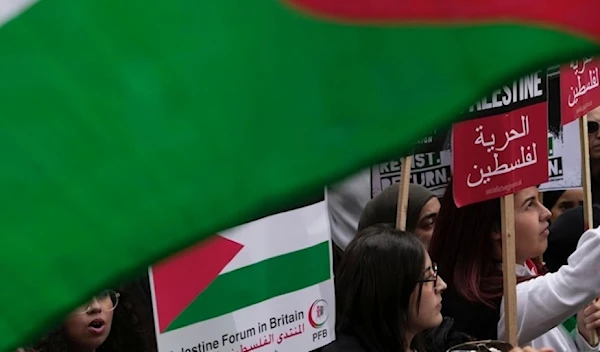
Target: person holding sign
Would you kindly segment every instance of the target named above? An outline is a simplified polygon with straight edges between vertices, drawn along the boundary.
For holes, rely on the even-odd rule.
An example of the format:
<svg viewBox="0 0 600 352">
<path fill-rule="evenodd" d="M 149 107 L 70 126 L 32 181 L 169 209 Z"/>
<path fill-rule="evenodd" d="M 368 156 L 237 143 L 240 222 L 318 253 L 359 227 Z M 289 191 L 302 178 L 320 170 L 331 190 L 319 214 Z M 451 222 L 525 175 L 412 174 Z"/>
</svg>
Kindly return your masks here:
<svg viewBox="0 0 600 352">
<path fill-rule="evenodd" d="M 443 319 L 441 314 L 442 300 L 441 293 L 447 288 L 446 284 L 438 274 L 437 267 L 431 260 L 421 241 L 415 236 L 387 225 L 375 225 L 360 232 L 348 245 L 337 272 L 336 291 L 336 341 L 325 347 L 323 352 L 370 352 L 381 351 L 410 352 L 415 351 L 424 352 L 421 332 L 439 326 Z"/>
<path fill-rule="evenodd" d="M 569 265 L 564 266 L 555 273 L 548 273 L 537 258 L 546 250 L 548 243 L 550 212 L 539 202 L 537 187 L 529 187 L 514 193 L 515 242 L 517 286 L 516 291 L 517 329 L 519 345 L 530 345 L 535 348 L 550 347 L 558 351 L 599 351 L 600 346 L 590 346 L 592 331 L 600 326 L 600 303 L 596 302 L 586 307 L 591 302 L 600 294 L 600 236 L 600 229 L 590 230 L 583 234 L 575 251 L 569 258 Z M 457 329 L 480 339 L 505 339 L 501 236 L 501 211 L 499 199 L 493 199 L 457 208 L 453 198 L 453 187 L 449 186 L 442 202 L 430 248 L 431 258 L 440 264 L 440 274 L 448 278 L 449 288 L 444 297 L 444 314 L 455 319 Z M 576 332 L 571 336 L 560 324 L 574 314 L 578 314 Z"/>
</svg>

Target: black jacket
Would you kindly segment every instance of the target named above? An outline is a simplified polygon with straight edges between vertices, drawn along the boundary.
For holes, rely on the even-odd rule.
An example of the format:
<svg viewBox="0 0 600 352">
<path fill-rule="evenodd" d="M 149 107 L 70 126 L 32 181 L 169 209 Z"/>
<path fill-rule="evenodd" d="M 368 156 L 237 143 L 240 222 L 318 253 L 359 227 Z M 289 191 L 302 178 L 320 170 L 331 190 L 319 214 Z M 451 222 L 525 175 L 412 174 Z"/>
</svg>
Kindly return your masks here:
<svg viewBox="0 0 600 352">
<path fill-rule="evenodd" d="M 386 351 L 381 351 L 364 339 L 360 339 L 356 336 L 348 335 L 344 334 L 340 334 L 336 336 L 336 340 L 323 348 L 322 352 L 388 352 Z"/>
<path fill-rule="evenodd" d="M 583 208 L 579 206 L 566 211 L 551 224 L 550 229 L 550 234 L 548 238 L 548 247 L 543 257 L 547 267 L 550 272 L 556 272 L 563 265 L 567 265 L 567 259 L 576 249 L 580 238 L 585 231 L 584 226 Z M 597 228 L 600 224 L 600 206 L 597 204 L 593 204 L 593 224 L 592 228 Z"/>
<path fill-rule="evenodd" d="M 422 339 L 423 347 L 418 351 L 423 352 L 445 352 L 452 347 L 462 343 L 474 340 L 472 337 L 456 330 L 453 318 L 445 317 L 441 325 L 435 329 L 427 331 L 422 334 Z M 338 334 L 336 340 L 323 348 L 322 352 L 389 352 L 391 351 L 382 350 L 367 338 L 359 334 L 354 335 L 342 334 Z"/>
</svg>

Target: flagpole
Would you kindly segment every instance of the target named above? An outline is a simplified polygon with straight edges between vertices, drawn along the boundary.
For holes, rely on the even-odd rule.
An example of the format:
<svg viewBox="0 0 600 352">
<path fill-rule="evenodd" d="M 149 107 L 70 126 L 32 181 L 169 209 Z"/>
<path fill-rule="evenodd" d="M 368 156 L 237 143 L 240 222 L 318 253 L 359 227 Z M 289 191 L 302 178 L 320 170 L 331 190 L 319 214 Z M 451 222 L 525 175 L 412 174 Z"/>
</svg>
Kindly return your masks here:
<svg viewBox="0 0 600 352">
<path fill-rule="evenodd" d="M 501 197 L 501 220 L 502 242 L 503 283 L 504 310 L 505 316 L 505 340 L 513 346 L 518 346 L 517 330 L 516 285 L 516 258 L 515 235 L 514 206 L 514 194 Z"/>
<path fill-rule="evenodd" d="M 582 170 L 582 183 L 584 194 L 584 230 L 587 230 L 593 227 L 593 210 L 592 206 L 591 183 L 590 158 L 589 155 L 589 139 L 587 123 L 587 114 L 579 119 L 580 143 L 581 148 Z M 595 328 L 591 333 L 591 339 L 590 344 L 595 347 L 598 343 L 598 333 Z M 597 297 L 595 301 L 599 300 Z"/>
<path fill-rule="evenodd" d="M 410 178 L 412 163 L 413 156 L 412 155 L 401 158 L 401 171 L 400 184 L 398 196 L 398 200 L 396 222 L 396 228 L 400 230 L 405 231 L 406 230 L 407 208 L 408 204 L 409 188 Z"/>
</svg>

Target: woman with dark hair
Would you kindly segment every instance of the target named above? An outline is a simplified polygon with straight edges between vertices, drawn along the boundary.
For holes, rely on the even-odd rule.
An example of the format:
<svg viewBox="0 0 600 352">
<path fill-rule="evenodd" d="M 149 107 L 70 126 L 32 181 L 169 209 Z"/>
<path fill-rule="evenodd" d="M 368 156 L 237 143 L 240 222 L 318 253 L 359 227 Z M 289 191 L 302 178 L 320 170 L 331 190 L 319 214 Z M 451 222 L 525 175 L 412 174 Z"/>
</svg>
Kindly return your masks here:
<svg viewBox="0 0 600 352">
<path fill-rule="evenodd" d="M 518 339 L 520 345 L 530 345 L 536 348 L 551 347 L 558 351 L 598 351 L 600 347 L 590 345 L 592 330 L 600 327 L 600 303 L 590 304 L 600 292 L 600 233 L 599 229 L 587 231 L 581 238 L 577 249 L 569 259 L 569 265 L 564 266 L 556 273 L 545 274 L 546 270 L 537 259 L 547 249 L 550 212 L 538 200 L 538 187 L 530 187 L 515 193 L 514 202 L 517 291 Z M 451 185 L 444 196 L 430 248 L 431 257 L 440 264 L 440 273 L 448 279 L 449 288 L 444 297 L 444 315 L 454 317 L 458 329 L 480 339 L 505 339 L 501 250 L 501 222 L 500 199 L 495 199 L 459 208 L 455 206 Z M 560 324 L 578 312 L 578 328 L 573 337 Z"/>
<path fill-rule="evenodd" d="M 432 263 L 421 241 L 415 236 L 386 225 L 376 225 L 363 230 L 350 242 L 338 269 L 336 282 L 337 340 L 326 347 L 323 352 L 373 352 L 377 351 L 386 352 L 422 351 L 420 341 L 420 332 L 439 326 L 442 321 L 441 311 L 441 292 L 446 288 L 446 284 L 437 274 L 437 266 Z"/>
<path fill-rule="evenodd" d="M 139 304 L 139 300 L 143 291 L 136 282 L 126 286 L 118 292 L 110 290 L 104 291 L 85 304 L 70 313 L 61 326 L 49 333 L 33 346 L 33 350 L 37 352 L 149 352 L 157 351 L 152 320 L 151 308 Z"/>
</svg>

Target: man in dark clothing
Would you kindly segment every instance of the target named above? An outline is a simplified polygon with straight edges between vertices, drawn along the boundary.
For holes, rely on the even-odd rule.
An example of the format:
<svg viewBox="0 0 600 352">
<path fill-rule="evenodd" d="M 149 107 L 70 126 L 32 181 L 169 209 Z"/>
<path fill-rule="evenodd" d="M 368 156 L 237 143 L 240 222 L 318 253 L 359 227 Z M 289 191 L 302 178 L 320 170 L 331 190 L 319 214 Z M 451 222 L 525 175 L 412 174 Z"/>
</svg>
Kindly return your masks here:
<svg viewBox="0 0 600 352">
<path fill-rule="evenodd" d="M 580 238 L 585 231 L 584 227 L 583 212 L 583 208 L 580 206 L 568 210 L 561 215 L 557 220 L 550 225 L 550 234 L 548 238 L 548 246 L 543 258 L 549 271 L 556 272 L 562 266 L 567 264 L 567 259 L 576 249 Z M 600 226 L 600 205 L 596 204 L 593 207 L 593 228 Z"/>
</svg>

